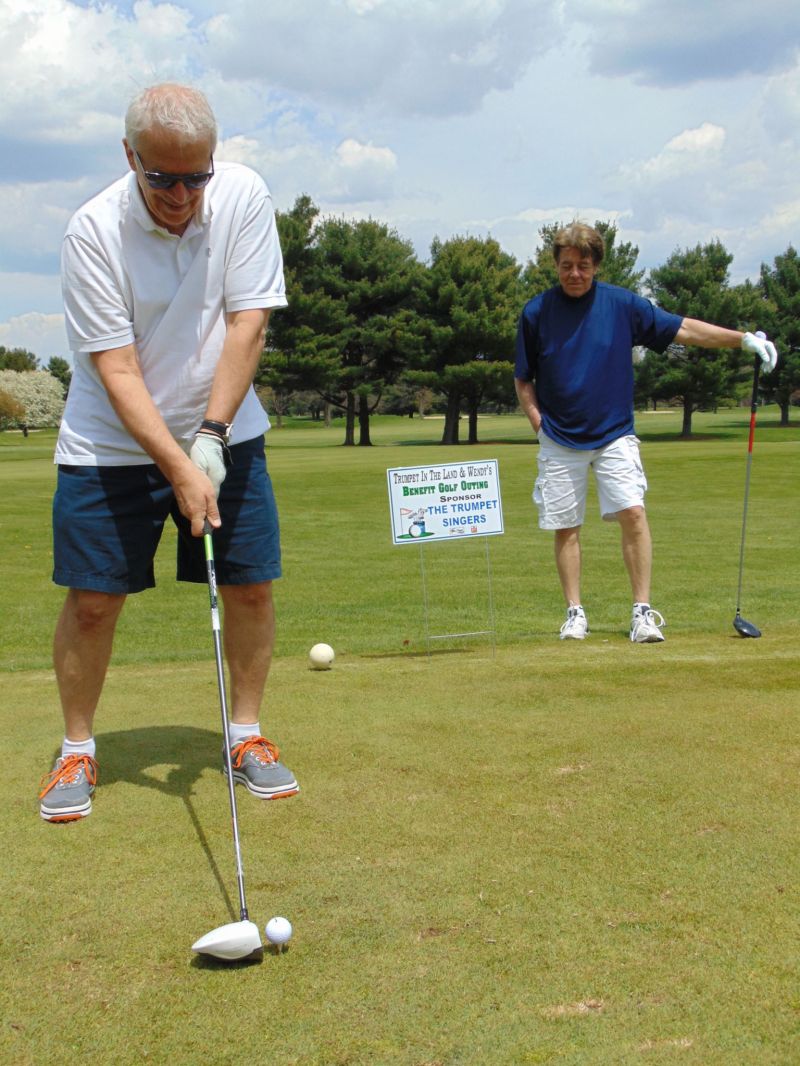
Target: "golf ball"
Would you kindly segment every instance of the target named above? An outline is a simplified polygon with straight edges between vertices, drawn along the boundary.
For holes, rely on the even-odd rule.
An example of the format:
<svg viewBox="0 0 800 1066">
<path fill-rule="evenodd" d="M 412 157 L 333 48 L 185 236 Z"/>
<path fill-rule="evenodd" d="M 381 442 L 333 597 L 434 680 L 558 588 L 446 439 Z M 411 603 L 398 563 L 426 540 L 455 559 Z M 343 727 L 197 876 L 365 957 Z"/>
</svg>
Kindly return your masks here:
<svg viewBox="0 0 800 1066">
<path fill-rule="evenodd" d="M 265 926 L 265 934 L 267 939 L 271 944 L 282 945 L 289 941 L 292 935 L 292 925 L 286 918 L 277 916 L 270 919 Z"/>
<path fill-rule="evenodd" d="M 325 643 L 318 643 L 313 646 L 309 653 L 309 661 L 312 668 L 318 670 L 326 670 L 331 668 L 335 658 L 335 654 L 333 648 L 329 645 Z"/>
</svg>

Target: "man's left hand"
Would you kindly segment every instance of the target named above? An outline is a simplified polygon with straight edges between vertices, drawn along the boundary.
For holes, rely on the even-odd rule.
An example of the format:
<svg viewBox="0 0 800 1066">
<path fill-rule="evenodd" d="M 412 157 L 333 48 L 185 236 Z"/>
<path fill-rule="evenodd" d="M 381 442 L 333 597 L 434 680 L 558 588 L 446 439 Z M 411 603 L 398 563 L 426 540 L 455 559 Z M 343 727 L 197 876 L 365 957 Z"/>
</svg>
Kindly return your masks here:
<svg viewBox="0 0 800 1066">
<path fill-rule="evenodd" d="M 227 446 L 221 437 L 213 433 L 202 431 L 197 433 L 189 453 L 191 461 L 203 472 L 207 475 L 212 484 L 216 497 L 218 498 L 221 485 L 225 478 L 227 465 L 229 464 L 229 454 Z"/>
</svg>

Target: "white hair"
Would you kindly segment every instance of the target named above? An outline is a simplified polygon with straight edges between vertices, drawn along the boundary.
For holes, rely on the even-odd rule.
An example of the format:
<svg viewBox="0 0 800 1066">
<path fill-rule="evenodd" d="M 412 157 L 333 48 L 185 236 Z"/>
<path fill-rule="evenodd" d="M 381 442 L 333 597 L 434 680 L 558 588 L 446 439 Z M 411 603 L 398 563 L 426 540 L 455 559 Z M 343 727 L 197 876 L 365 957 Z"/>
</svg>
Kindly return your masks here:
<svg viewBox="0 0 800 1066">
<path fill-rule="evenodd" d="M 159 128 L 175 133 L 182 139 L 189 142 L 208 140 L 212 155 L 217 143 L 217 123 L 207 99 L 201 91 L 188 86 L 172 83 L 164 83 L 143 89 L 130 103 L 125 119 L 126 141 L 136 151 L 139 137 L 148 130 Z"/>
</svg>

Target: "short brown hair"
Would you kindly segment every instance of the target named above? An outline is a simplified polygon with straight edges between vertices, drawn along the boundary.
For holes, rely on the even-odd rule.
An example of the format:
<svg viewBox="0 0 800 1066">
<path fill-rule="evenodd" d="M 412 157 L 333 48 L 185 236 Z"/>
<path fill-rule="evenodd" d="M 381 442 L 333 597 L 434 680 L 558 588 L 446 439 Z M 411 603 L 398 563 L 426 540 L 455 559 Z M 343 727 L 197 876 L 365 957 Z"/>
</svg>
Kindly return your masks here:
<svg viewBox="0 0 800 1066">
<path fill-rule="evenodd" d="M 597 267 L 604 259 L 605 247 L 603 239 L 600 233 L 588 225 L 578 222 L 574 222 L 558 230 L 554 237 L 552 248 L 554 259 L 558 263 L 561 252 L 567 248 L 576 248 L 580 253 L 582 257 L 590 256 Z"/>
</svg>

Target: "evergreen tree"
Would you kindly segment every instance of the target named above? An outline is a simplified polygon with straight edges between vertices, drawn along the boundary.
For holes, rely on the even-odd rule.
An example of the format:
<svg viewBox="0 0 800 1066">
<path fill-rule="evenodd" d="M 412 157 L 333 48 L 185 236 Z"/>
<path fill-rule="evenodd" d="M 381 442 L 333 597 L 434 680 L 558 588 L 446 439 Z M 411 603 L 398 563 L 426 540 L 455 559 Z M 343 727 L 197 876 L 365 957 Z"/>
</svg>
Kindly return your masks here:
<svg viewBox="0 0 800 1066">
<path fill-rule="evenodd" d="M 718 240 L 692 249 L 676 250 L 663 265 L 650 271 L 648 282 L 653 298 L 659 306 L 680 316 L 699 319 L 734 328 L 746 328 L 739 323 L 751 322 L 757 317 L 758 296 L 752 285 L 735 288 L 729 285 L 729 267 L 733 257 Z M 740 350 L 713 350 L 674 344 L 662 355 L 653 352 L 648 365 L 654 373 L 658 395 L 679 400 L 683 408 L 681 437 L 690 438 L 693 411 L 714 409 L 723 401 L 736 399 L 746 361 Z"/>
<path fill-rule="evenodd" d="M 781 412 L 781 425 L 788 426 L 792 397 L 800 388 L 800 259 L 796 250 L 790 245 L 784 254 L 775 257 L 773 267 L 762 264 L 759 284 L 768 304 L 762 327 L 775 344 L 779 355 L 777 368 L 769 374 L 761 374 L 762 389 L 779 405 Z"/>
<path fill-rule="evenodd" d="M 287 291 L 291 312 L 283 310 L 277 315 L 262 381 L 275 389 L 278 380 L 292 388 L 316 389 L 326 403 L 341 409 L 345 415 L 345 445 L 355 445 L 355 424 L 359 424 L 359 446 L 371 445 L 369 420 L 386 386 L 394 382 L 421 341 L 416 310 L 423 272 L 411 245 L 386 225 L 373 220 L 350 221 L 343 218 L 318 219 L 318 210 L 308 197 L 300 197 L 291 212 L 278 219 L 287 270 Z"/>
<path fill-rule="evenodd" d="M 46 368 L 48 372 L 62 383 L 64 398 L 66 398 L 71 380 L 72 375 L 72 371 L 68 362 L 64 358 L 53 356 L 50 360 Z"/>
<path fill-rule="evenodd" d="M 469 419 L 469 443 L 477 443 L 477 419 L 479 407 L 486 399 L 504 396 L 509 402 L 513 383 L 513 358 L 516 324 L 522 305 L 519 264 L 493 238 L 460 237 L 443 243 L 435 239 L 432 245 L 428 279 L 426 309 L 430 322 L 430 363 L 427 374 L 418 378 L 419 385 L 428 385 L 444 393 L 447 402 L 442 444 L 459 443 L 459 422 L 462 404 L 466 406 Z"/>
</svg>

